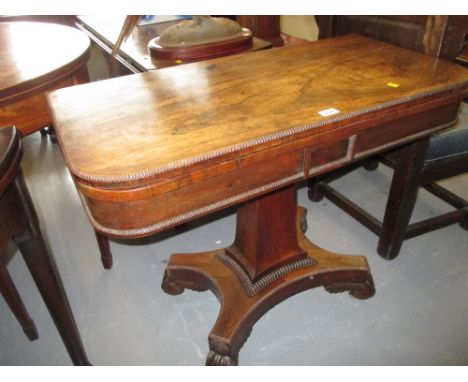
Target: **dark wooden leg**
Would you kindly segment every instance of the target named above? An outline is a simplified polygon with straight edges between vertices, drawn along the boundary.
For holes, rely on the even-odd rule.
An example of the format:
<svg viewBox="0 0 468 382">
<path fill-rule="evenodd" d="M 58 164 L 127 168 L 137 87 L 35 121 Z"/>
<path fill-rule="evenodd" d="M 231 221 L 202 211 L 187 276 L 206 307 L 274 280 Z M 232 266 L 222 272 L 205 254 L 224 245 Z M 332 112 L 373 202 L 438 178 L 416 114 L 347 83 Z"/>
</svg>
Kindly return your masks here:
<svg viewBox="0 0 468 382">
<path fill-rule="evenodd" d="M 322 200 L 323 199 L 323 195 L 320 191 L 320 187 L 319 182 L 320 184 L 321 178 L 319 177 L 313 177 L 308 180 L 308 196 L 310 200 L 314 202 L 318 202 Z"/>
<path fill-rule="evenodd" d="M 365 162 L 360 161 L 348 165 L 345 167 L 340 168 L 327 173 L 312 177 L 308 179 L 308 196 L 310 200 L 314 202 L 318 202 L 322 200 L 325 195 L 324 195 L 322 186 L 342 177 L 347 174 L 362 166 Z"/>
<path fill-rule="evenodd" d="M 13 237 L 24 258 L 28 268 L 49 311 L 62 338 L 74 365 L 89 365 L 89 363 L 73 315 L 55 263 L 44 241 L 36 216 L 29 193 L 20 172 L 16 178 L 14 184 L 8 192 L 13 193 L 14 207 L 17 216 L 24 216 L 29 223 L 21 230 L 17 230 Z"/>
<path fill-rule="evenodd" d="M 38 339 L 38 333 L 35 325 L 32 319 L 29 315 L 9 273 L 6 267 L 0 264 L 0 292 L 23 329 L 27 337 L 32 341 Z"/>
<path fill-rule="evenodd" d="M 44 128 L 43 127 L 40 131 L 40 132 L 43 137 L 47 137 L 48 136 L 50 138 L 51 142 L 56 143 L 57 141 L 55 130 L 52 125 Z"/>
<path fill-rule="evenodd" d="M 392 259 L 396 257 L 400 251 L 416 200 L 422 171 L 427 150 L 429 139 L 425 139 L 407 145 L 394 152 L 395 163 L 394 172 L 382 227 L 382 231 L 379 239 L 377 251 L 379 255 L 386 259 Z"/>
<path fill-rule="evenodd" d="M 49 126 L 48 128 L 48 132 L 49 138 L 50 139 L 52 143 L 57 143 L 57 139 L 55 130 L 53 126 Z"/>
<path fill-rule="evenodd" d="M 101 260 L 103 265 L 105 269 L 111 269 L 113 265 L 113 260 L 111 250 L 110 252 L 109 238 L 103 234 L 95 230 L 95 233 L 97 241 L 101 256 Z"/>
<path fill-rule="evenodd" d="M 162 285 L 164 291 L 173 295 L 180 294 L 187 288 L 199 291 L 210 289 L 221 302 L 221 310 L 215 325 L 209 336 L 210 351 L 207 360 L 207 365 L 237 365 L 239 350 L 248 337 L 255 322 L 272 307 L 291 296 L 307 289 L 322 286 L 331 293 L 349 291 L 353 297 L 362 299 L 371 297 L 375 291 L 366 258 L 359 256 L 345 256 L 329 252 L 318 247 L 312 243 L 304 236 L 305 224 L 305 209 L 297 208 L 295 187 L 288 188 L 271 193 L 238 209 L 235 243 L 228 248 L 197 254 L 176 254 L 171 256 Z"/>
<path fill-rule="evenodd" d="M 363 162 L 363 167 L 368 171 L 373 171 L 377 169 L 379 164 L 378 158 L 373 157 L 368 159 Z"/>
<path fill-rule="evenodd" d="M 462 228 L 467 231 L 468 231 L 468 215 L 466 215 L 461 221 L 459 224 L 460 224 L 461 228 Z"/>
</svg>

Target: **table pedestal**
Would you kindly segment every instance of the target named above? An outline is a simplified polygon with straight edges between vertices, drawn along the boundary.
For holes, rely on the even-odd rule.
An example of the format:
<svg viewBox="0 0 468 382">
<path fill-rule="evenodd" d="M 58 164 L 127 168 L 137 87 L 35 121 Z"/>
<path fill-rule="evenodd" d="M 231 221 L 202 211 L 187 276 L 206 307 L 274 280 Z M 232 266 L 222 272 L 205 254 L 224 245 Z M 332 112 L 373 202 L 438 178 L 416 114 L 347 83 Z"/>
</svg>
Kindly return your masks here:
<svg viewBox="0 0 468 382">
<path fill-rule="evenodd" d="M 162 284 L 163 291 L 175 295 L 182 293 L 185 288 L 201 291 L 210 289 L 221 302 L 220 314 L 209 336 L 210 351 L 207 360 L 207 365 L 237 365 L 239 350 L 248 337 L 255 322 L 270 309 L 280 302 L 302 291 L 319 286 L 332 293 L 349 291 L 352 296 L 361 299 L 370 298 L 375 292 L 371 274 L 365 257 L 336 254 L 317 247 L 304 236 L 306 228 L 306 209 L 297 206 L 295 186 L 291 186 L 246 203 L 238 209 L 236 236 L 233 246 L 198 254 L 175 254 L 171 256 Z"/>
</svg>

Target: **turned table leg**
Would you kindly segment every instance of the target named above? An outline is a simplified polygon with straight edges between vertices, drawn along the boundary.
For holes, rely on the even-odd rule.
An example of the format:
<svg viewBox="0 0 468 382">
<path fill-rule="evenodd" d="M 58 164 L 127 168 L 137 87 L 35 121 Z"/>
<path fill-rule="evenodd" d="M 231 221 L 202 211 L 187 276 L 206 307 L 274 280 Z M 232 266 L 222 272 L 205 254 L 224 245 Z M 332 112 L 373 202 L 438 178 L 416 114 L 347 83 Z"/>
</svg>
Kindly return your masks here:
<svg viewBox="0 0 468 382">
<path fill-rule="evenodd" d="M 372 279 L 366 259 L 361 256 L 345 256 L 329 252 L 314 245 L 303 234 L 306 228 L 305 221 L 305 209 L 296 207 L 296 189 L 292 186 L 285 189 L 271 193 L 262 198 L 246 204 L 239 208 L 237 219 L 236 237 L 232 246 L 223 249 L 197 254 L 176 254 L 172 256 L 167 267 L 162 285 L 163 291 L 174 295 L 182 293 L 185 288 L 201 291 L 210 289 L 221 302 L 221 310 L 215 325 L 209 336 L 210 351 L 207 359 L 207 365 L 237 365 L 239 350 L 248 337 L 255 322 L 276 304 L 302 291 L 319 286 L 332 293 L 348 291 L 355 297 L 362 299 L 371 297 L 375 292 Z"/>
<path fill-rule="evenodd" d="M 113 259 L 112 254 L 110 250 L 109 238 L 105 235 L 95 230 L 95 233 L 100 253 L 101 259 L 101 261 L 105 269 L 111 269 L 113 265 Z"/>
</svg>

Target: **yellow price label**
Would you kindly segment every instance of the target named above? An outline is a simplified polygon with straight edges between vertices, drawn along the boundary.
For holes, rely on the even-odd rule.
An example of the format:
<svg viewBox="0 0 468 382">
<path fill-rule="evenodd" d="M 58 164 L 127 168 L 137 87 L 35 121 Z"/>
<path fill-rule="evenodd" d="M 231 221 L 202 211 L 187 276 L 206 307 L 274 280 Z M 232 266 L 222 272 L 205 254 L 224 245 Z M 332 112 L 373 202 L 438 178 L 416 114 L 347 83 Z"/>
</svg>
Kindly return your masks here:
<svg viewBox="0 0 468 382">
<path fill-rule="evenodd" d="M 396 88 L 400 86 L 400 84 L 398 83 L 392 82 L 391 82 L 387 83 L 388 88 L 389 87 Z"/>
</svg>

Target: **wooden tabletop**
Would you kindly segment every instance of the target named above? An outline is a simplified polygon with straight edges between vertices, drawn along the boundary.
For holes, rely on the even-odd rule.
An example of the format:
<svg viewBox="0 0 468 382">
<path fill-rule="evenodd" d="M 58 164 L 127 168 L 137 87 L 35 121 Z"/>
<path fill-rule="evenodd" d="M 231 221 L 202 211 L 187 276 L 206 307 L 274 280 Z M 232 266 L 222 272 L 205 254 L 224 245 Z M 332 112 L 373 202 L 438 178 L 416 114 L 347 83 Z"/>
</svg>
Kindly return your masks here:
<svg viewBox="0 0 468 382">
<path fill-rule="evenodd" d="M 118 53 L 117 58 L 126 68 L 135 73 L 177 65 L 180 61 L 171 60 L 153 59 L 150 55 L 148 49 L 148 42 L 152 39 L 159 36 L 163 31 L 180 20 L 157 23 L 144 25 L 140 25 L 134 28 L 131 35 L 122 45 Z M 110 53 L 114 46 L 125 20 L 125 16 L 101 16 L 92 15 L 88 16 L 78 16 L 76 25 L 98 44 L 101 48 Z M 254 37 L 252 45 L 247 51 L 253 51 L 267 49 L 273 45 L 270 42 Z"/>
<path fill-rule="evenodd" d="M 70 27 L 48 23 L 26 22 L 0 22 L 0 45 L 2 49 L 0 64 L 0 106 L 11 103 L 49 88 L 60 81 L 77 66 L 85 62 L 89 52 L 90 42 L 88 38 L 79 31 Z"/>
<path fill-rule="evenodd" d="M 295 46 L 228 57 L 99 82 L 53 92 L 49 99 L 53 112 L 57 132 L 68 164 L 74 174 L 96 184 L 107 185 L 151 177 L 188 164 L 234 152 L 256 149 L 288 140 L 296 133 L 316 134 L 327 128 L 337 127 L 331 122 L 358 117 L 409 100 L 427 97 L 434 93 L 467 86 L 468 71 L 456 65 L 363 37 L 353 35 Z M 340 112 L 332 116 L 322 116 L 319 112 L 334 108 Z"/>
</svg>

